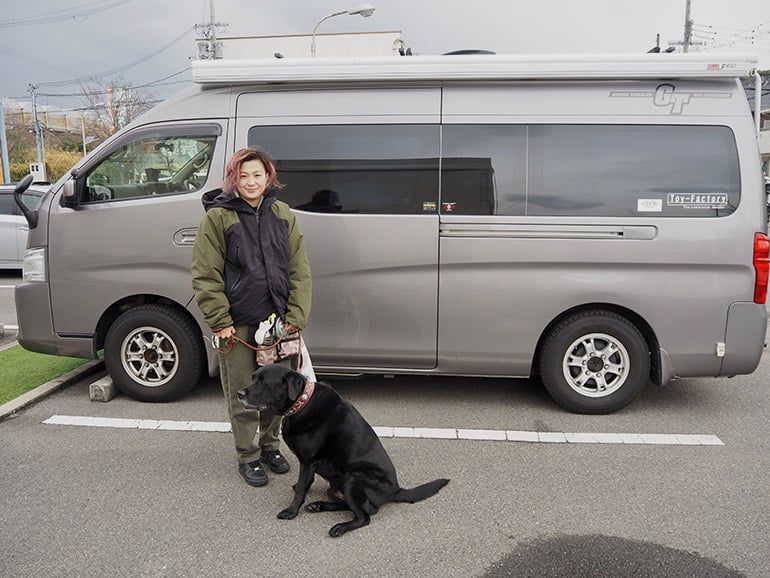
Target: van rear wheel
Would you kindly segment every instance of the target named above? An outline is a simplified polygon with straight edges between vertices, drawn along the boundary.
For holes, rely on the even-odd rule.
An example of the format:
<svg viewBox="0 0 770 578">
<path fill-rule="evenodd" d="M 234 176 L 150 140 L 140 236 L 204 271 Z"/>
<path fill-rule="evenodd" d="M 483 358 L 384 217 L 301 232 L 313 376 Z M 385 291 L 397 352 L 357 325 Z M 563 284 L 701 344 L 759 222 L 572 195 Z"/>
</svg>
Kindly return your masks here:
<svg viewBox="0 0 770 578">
<path fill-rule="evenodd" d="M 118 389 L 130 397 L 142 401 L 156 402 L 171 401 L 180 397 L 191 390 L 201 378 L 202 368 L 202 354 L 199 336 L 200 332 L 195 324 L 173 308 L 162 305 L 143 305 L 131 309 L 120 315 L 110 328 L 106 336 L 104 358 L 109 373 Z"/>
<path fill-rule="evenodd" d="M 614 412 L 624 407 L 634 399 L 649 381 L 650 367 L 650 353 L 643 336 L 633 324 L 623 317 L 612 312 L 600 310 L 590 310 L 570 315 L 559 323 L 546 338 L 539 358 L 542 381 L 549 394 L 563 408 L 576 413 L 603 414 Z"/>
</svg>

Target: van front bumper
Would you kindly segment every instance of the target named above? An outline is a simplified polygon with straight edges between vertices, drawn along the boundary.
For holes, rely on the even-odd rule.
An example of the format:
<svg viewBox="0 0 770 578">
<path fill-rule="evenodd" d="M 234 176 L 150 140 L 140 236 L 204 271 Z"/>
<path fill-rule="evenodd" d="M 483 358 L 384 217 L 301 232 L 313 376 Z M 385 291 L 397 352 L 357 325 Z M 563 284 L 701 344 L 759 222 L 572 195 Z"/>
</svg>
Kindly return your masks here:
<svg viewBox="0 0 770 578">
<path fill-rule="evenodd" d="M 28 282 L 17 285 L 15 289 L 15 303 L 19 328 L 18 335 L 18 342 L 25 349 L 35 352 L 53 355 L 62 355 L 94 359 L 96 356 L 94 349 L 94 341 L 92 336 L 81 336 L 61 337 L 54 332 L 50 301 L 50 289 L 47 282 Z"/>
</svg>

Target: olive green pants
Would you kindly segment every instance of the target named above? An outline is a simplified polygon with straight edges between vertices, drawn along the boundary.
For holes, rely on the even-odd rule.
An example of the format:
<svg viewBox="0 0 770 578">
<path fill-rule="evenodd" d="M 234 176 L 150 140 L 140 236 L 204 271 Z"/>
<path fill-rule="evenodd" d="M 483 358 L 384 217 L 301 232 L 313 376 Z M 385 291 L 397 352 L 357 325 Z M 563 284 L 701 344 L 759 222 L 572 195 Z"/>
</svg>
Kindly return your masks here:
<svg viewBox="0 0 770 578">
<path fill-rule="evenodd" d="M 282 416 L 276 415 L 269 411 L 258 412 L 246 409 L 236 396 L 237 391 L 251 383 L 252 375 L 256 368 L 256 352 L 238 342 L 234 349 L 228 350 L 224 347 L 219 348 L 220 378 L 226 402 L 239 463 L 248 463 L 258 459 L 262 451 L 279 450 L 279 435 Z M 237 326 L 236 331 L 237 336 L 253 345 L 253 337 L 248 326 Z M 255 445 L 255 436 L 259 433 L 258 445 Z"/>
</svg>

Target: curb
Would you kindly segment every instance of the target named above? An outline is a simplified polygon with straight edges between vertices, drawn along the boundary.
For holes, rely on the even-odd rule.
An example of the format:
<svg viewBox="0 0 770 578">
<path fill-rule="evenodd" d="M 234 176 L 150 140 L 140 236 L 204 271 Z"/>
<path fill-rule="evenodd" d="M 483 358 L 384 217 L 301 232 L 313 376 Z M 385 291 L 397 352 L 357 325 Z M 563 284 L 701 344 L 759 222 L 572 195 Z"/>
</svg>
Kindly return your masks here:
<svg viewBox="0 0 770 578">
<path fill-rule="evenodd" d="M 0 406 L 0 422 L 23 408 L 36 402 L 57 390 L 62 389 L 87 376 L 96 373 L 105 369 L 103 360 L 93 360 L 81 366 L 43 384 Z"/>
</svg>

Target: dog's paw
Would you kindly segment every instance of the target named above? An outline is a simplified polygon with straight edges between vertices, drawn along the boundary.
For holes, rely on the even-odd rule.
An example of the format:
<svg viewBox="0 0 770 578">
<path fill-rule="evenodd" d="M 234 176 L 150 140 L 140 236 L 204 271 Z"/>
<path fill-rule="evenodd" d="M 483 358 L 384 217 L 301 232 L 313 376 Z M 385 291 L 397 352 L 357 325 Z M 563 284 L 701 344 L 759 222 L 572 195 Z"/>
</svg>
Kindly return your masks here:
<svg viewBox="0 0 770 578">
<path fill-rule="evenodd" d="M 296 517 L 298 512 L 294 511 L 289 508 L 287 508 L 278 513 L 277 518 L 286 520 L 293 519 Z"/>
<path fill-rule="evenodd" d="M 332 527 L 329 532 L 329 535 L 334 538 L 339 537 L 346 533 L 348 530 L 348 524 L 344 523 L 340 523 Z"/>
<path fill-rule="evenodd" d="M 323 502 L 318 501 L 320 502 L 313 502 L 306 505 L 305 508 L 306 511 L 311 513 L 315 513 L 322 512 L 323 510 Z"/>
</svg>

